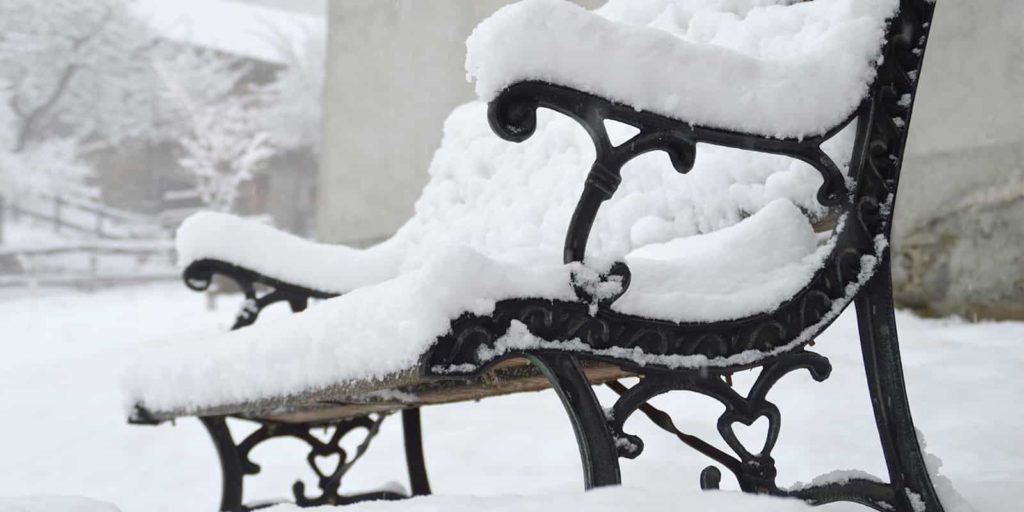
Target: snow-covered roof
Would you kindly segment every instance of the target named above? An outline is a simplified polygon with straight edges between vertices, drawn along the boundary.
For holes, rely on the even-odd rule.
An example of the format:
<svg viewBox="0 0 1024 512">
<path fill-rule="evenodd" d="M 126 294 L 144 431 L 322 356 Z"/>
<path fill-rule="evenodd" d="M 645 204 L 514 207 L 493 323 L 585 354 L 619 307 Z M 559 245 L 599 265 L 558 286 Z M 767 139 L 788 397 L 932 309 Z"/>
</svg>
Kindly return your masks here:
<svg viewBox="0 0 1024 512">
<path fill-rule="evenodd" d="M 322 17 L 290 11 L 223 0 L 138 0 L 135 8 L 162 36 L 172 40 L 183 42 L 270 62 L 285 62 L 279 50 L 282 41 L 294 47 L 301 48 L 308 37 L 323 36 L 326 31 L 326 20 Z"/>
</svg>

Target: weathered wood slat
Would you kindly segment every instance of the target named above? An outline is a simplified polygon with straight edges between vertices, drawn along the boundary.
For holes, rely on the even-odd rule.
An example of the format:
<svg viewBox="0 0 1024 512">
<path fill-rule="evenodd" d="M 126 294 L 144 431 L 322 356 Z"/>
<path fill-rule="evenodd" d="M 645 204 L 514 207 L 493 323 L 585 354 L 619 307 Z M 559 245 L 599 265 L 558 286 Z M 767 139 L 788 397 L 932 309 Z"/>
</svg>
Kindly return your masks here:
<svg viewBox="0 0 1024 512">
<path fill-rule="evenodd" d="M 349 381 L 320 390 L 297 395 L 195 410 L 147 411 L 149 420 L 164 421 L 186 416 L 209 416 L 232 415 L 291 423 L 320 423 L 377 412 L 394 411 L 410 407 L 479 400 L 484 398 L 522 392 L 539 391 L 550 387 L 548 379 L 524 359 L 511 359 L 498 364 L 480 379 L 472 381 L 423 379 L 414 368 L 377 380 Z M 610 364 L 589 362 L 584 365 L 587 376 L 593 384 L 598 384 L 634 375 Z"/>
</svg>

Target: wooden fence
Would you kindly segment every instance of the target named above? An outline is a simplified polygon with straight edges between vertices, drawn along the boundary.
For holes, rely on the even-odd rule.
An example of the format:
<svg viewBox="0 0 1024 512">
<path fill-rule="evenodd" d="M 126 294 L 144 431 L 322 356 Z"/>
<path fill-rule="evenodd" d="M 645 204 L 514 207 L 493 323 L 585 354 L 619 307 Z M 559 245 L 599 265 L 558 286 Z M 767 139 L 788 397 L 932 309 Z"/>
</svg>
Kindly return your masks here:
<svg viewBox="0 0 1024 512">
<path fill-rule="evenodd" d="M 149 217 L 81 200 L 73 200 L 57 196 L 37 196 L 16 201 L 0 197 L 0 287 L 34 285 L 76 286 L 90 288 L 107 285 L 177 279 L 180 275 L 174 266 L 174 249 L 170 230 L 161 226 L 155 217 Z M 27 218 L 37 222 L 54 232 L 72 235 L 61 241 L 18 245 L 3 236 L 4 225 Z"/>
</svg>

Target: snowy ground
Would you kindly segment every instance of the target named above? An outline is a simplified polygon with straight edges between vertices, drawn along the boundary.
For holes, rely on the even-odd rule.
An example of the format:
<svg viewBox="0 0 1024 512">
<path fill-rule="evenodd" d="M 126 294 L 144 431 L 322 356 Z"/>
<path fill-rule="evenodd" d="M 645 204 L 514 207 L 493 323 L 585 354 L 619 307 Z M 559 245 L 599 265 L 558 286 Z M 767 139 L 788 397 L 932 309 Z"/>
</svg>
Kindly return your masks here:
<svg viewBox="0 0 1024 512">
<path fill-rule="evenodd" d="M 225 325 L 236 303 L 222 297 L 219 310 L 207 311 L 203 298 L 176 284 L 161 284 L 93 293 L 0 290 L 0 411 L 0 497 L 48 494 L 82 495 L 113 503 L 126 512 L 215 510 L 220 482 L 214 450 L 196 420 L 154 427 L 127 426 L 118 385 L 121 368 L 139 343 Z M 944 459 L 943 471 L 980 512 L 1017 512 L 1020 503 L 1009 500 L 1024 488 L 1024 416 L 1019 399 L 1024 395 L 1024 323 L 969 324 L 950 320 L 922 320 L 902 313 L 899 318 L 914 417 L 929 441 L 929 450 Z M 433 488 L 441 496 L 424 502 L 423 510 L 450 510 L 458 496 L 551 495 L 568 505 L 580 484 L 579 464 L 571 431 L 555 395 L 549 391 L 424 410 L 426 452 Z M 771 395 L 784 411 L 782 433 L 776 452 L 781 484 L 805 481 L 833 469 L 857 468 L 884 475 L 856 345 L 854 320 L 847 314 L 819 342 L 816 349 L 830 357 L 835 368 L 831 379 L 819 385 L 803 374 L 792 374 Z M 709 462 L 651 426 L 639 414 L 626 426 L 646 440 L 646 452 L 636 461 L 623 461 L 624 480 L 631 485 L 696 488 L 698 472 Z M 345 482 L 350 490 L 369 489 L 391 481 L 405 482 L 398 420 L 388 420 L 379 439 Z M 247 487 L 253 498 L 286 497 L 294 474 L 305 475 L 305 454 L 287 440 L 259 448 L 253 455 L 265 470 Z M 713 423 L 720 406 L 699 397 L 675 396 L 655 402 L 673 413 L 683 429 L 716 441 Z M 0 500 L 0 510 L 17 510 L 15 500 Z M 499 501 L 474 501 L 481 510 Z M 842 504 L 824 510 L 861 510 Z M 535 498 L 523 504 L 558 501 Z"/>
</svg>

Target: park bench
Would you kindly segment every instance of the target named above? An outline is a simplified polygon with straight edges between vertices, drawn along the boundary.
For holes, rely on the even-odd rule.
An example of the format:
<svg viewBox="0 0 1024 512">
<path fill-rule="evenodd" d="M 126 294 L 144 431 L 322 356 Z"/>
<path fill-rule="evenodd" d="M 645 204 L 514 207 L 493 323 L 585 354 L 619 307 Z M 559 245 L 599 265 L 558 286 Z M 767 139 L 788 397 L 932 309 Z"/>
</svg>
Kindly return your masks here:
<svg viewBox="0 0 1024 512">
<path fill-rule="evenodd" d="M 243 480 L 259 471 L 248 454 L 265 440 L 290 436 L 308 443 L 310 468 L 319 476 L 318 495 L 308 496 L 301 481 L 293 489 L 297 503 L 304 506 L 405 497 L 391 490 L 348 497 L 340 492 L 341 477 L 365 451 L 387 415 L 401 411 L 412 495 L 430 493 L 423 457 L 418 407 L 553 387 L 562 400 L 578 440 L 586 488 L 620 484 L 619 459 L 640 456 L 644 443 L 623 426 L 636 411 L 732 473 L 743 491 L 798 498 L 814 504 L 851 500 L 881 511 L 936 512 L 944 510 L 922 456 L 905 392 L 893 308 L 888 247 L 896 189 L 934 3 L 929 0 L 815 0 L 753 9 L 739 22 L 726 24 L 739 41 L 729 49 L 677 38 L 634 11 L 630 0 L 614 0 L 596 14 L 559 0 L 529 0 L 504 8 L 478 27 L 468 42 L 467 67 L 486 106 L 486 123 L 504 141 L 485 135 L 483 104 L 462 106 L 451 115 L 416 214 L 391 240 L 364 250 L 308 242 L 228 215 L 207 213 L 186 220 L 177 237 L 186 285 L 201 292 L 218 276 L 235 281 L 247 298 L 230 334 L 155 347 L 126 376 L 132 423 L 154 424 L 183 417 L 200 417 L 214 440 L 224 474 L 221 510 L 249 510 L 243 499 Z M 766 396 L 780 378 L 802 368 L 820 382 L 832 371 L 828 360 L 808 348 L 849 304 L 855 304 L 868 384 L 889 482 L 845 474 L 797 488 L 779 488 L 772 451 L 780 432 L 780 410 Z M 649 404 L 650 399 L 678 389 L 707 395 L 726 407 L 715 425 L 732 454 L 678 429 L 668 415 Z M 733 428 L 765 417 L 769 423 L 765 445 L 755 454 L 739 443 Z M 730 375 L 749 368 L 760 372 L 746 395 L 731 386 Z M 282 302 L 298 313 L 253 324 L 265 307 Z M 258 429 L 240 441 L 233 439 L 227 418 L 258 423 Z M 592 391 L 595 384 L 608 384 L 620 397 L 606 409 Z M 699 477 L 702 489 L 718 488 L 722 472 L 709 465 Z M 773 30 L 774 39 L 748 54 L 743 39 Z M 366 434 L 355 453 L 346 453 L 339 440 L 354 430 Z M 323 471 L 314 459 L 334 453 L 342 457 L 334 471 Z M 564 245 L 549 236 L 563 220 Z M 749 166 L 760 169 L 755 179 L 737 170 Z M 327 427 L 328 440 L 310 433 Z M 631 387 L 619 380 L 640 377 Z"/>
</svg>

